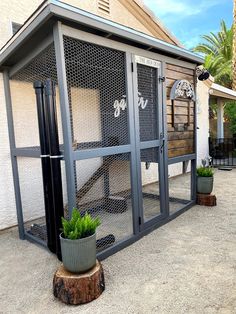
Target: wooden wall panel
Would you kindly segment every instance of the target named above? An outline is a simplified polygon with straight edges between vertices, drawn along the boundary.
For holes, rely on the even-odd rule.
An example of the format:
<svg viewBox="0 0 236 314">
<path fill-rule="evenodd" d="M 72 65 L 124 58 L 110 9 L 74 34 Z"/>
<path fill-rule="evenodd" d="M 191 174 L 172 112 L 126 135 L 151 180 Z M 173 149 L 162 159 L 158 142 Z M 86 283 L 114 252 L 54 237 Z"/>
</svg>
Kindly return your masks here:
<svg viewBox="0 0 236 314">
<path fill-rule="evenodd" d="M 190 124 L 185 131 L 178 131 L 173 127 L 172 122 L 173 117 L 172 114 L 172 103 L 170 99 L 170 92 L 173 85 L 176 80 L 184 79 L 189 81 L 194 86 L 194 70 L 187 68 L 170 64 L 166 64 L 166 87 L 167 103 L 166 101 L 167 109 L 167 119 L 168 141 L 168 157 L 170 158 L 188 154 L 194 153 L 194 108 L 195 104 L 192 101 L 189 105 L 187 102 L 179 101 L 175 101 L 175 123 L 188 123 L 188 106 L 190 106 Z"/>
</svg>

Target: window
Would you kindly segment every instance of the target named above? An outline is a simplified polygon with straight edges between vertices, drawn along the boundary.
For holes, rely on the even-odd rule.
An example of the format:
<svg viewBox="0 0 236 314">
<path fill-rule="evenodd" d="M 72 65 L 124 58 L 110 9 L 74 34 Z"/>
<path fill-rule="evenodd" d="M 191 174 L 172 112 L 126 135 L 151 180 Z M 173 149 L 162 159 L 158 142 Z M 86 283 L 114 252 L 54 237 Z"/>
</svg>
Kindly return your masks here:
<svg viewBox="0 0 236 314">
<path fill-rule="evenodd" d="M 110 1 L 108 0 L 98 0 L 98 7 L 99 11 L 106 14 L 110 14 Z"/>
<path fill-rule="evenodd" d="M 16 23 L 17 22 L 12 22 L 12 33 L 13 35 L 21 28 L 22 24 Z"/>
</svg>

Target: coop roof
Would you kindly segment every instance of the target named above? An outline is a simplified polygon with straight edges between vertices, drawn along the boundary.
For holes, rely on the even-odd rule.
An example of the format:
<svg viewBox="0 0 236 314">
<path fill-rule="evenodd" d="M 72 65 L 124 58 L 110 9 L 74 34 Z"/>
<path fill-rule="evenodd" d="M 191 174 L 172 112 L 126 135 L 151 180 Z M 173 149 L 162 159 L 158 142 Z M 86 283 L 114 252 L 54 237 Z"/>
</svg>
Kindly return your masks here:
<svg viewBox="0 0 236 314">
<path fill-rule="evenodd" d="M 109 36 L 109 38 L 131 45 L 141 48 L 164 54 L 183 60 L 197 64 L 201 64 L 205 61 L 199 55 L 180 47 L 168 43 L 128 27 L 122 25 L 101 17 L 59 1 L 49 0 L 42 3 L 38 8 L 28 19 L 15 35 L 11 37 L 9 41 L 4 45 L 0 51 L 0 70 L 2 70 L 6 67 L 10 67 L 14 65 L 28 54 L 32 49 L 35 46 L 46 37 L 52 33 L 53 25 L 57 20 L 62 21 L 62 23 L 78 28 L 85 27 L 87 31 L 103 36 Z"/>
</svg>

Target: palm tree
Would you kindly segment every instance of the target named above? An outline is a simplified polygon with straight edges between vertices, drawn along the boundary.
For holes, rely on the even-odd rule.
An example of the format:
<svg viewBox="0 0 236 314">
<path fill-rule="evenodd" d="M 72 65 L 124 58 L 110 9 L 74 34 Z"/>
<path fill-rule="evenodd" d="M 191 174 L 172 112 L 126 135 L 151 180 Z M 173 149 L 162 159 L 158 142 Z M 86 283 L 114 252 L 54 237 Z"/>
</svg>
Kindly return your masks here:
<svg viewBox="0 0 236 314">
<path fill-rule="evenodd" d="M 221 23 L 221 27 L 220 31 L 216 34 L 212 32 L 208 35 L 203 35 L 202 38 L 204 42 L 199 44 L 198 46 L 194 48 L 194 51 L 202 53 L 205 57 L 205 61 L 204 66 L 208 69 L 212 76 L 214 76 L 216 82 L 223 85 L 227 87 L 232 87 L 232 57 L 233 51 L 232 47 L 233 43 L 233 25 L 229 30 L 222 19 Z"/>
<path fill-rule="evenodd" d="M 234 0 L 234 4 L 233 17 L 233 55 L 232 70 L 233 74 L 232 81 L 232 89 L 235 90 L 236 90 L 236 0 Z"/>
</svg>

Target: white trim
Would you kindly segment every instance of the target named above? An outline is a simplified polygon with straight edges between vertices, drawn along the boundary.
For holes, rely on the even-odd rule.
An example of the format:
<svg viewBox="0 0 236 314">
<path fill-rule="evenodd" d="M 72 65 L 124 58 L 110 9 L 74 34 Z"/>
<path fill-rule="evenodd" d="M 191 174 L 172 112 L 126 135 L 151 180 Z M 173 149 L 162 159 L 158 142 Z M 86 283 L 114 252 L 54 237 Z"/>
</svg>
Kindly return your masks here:
<svg viewBox="0 0 236 314">
<path fill-rule="evenodd" d="M 135 62 L 143 65 L 150 66 L 148 67 L 160 68 L 161 63 L 160 62 L 153 59 L 150 59 L 142 56 L 136 55 L 135 56 Z"/>
<path fill-rule="evenodd" d="M 236 100 L 236 91 L 230 90 L 232 89 L 227 88 L 213 82 L 210 88 L 209 93 L 212 96 L 214 96 L 228 99 L 235 100 Z"/>
</svg>

